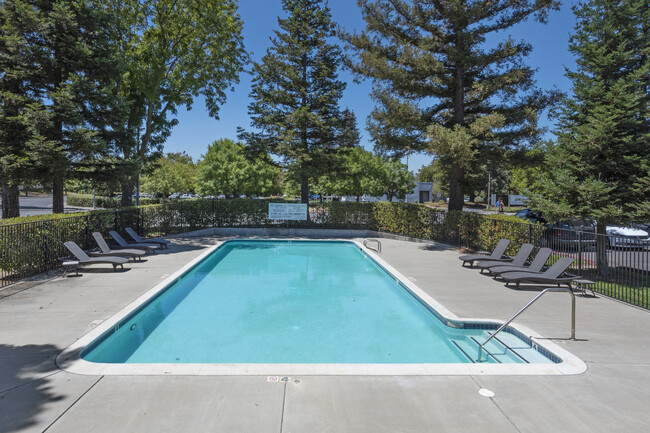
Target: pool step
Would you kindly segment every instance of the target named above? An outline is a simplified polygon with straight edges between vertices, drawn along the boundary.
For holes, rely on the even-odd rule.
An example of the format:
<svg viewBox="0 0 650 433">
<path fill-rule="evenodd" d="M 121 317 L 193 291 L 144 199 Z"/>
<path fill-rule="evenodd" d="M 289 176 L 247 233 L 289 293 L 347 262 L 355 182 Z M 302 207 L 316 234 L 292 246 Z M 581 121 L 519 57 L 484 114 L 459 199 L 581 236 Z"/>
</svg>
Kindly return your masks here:
<svg viewBox="0 0 650 433">
<path fill-rule="evenodd" d="M 485 345 L 483 349 L 482 362 L 499 363 L 532 363 L 549 362 L 549 360 L 532 347 L 513 335 L 508 333 L 501 333 Z M 482 335 L 459 339 L 451 339 L 452 343 L 462 352 L 467 359 L 477 363 L 478 357 L 478 353 L 480 344 L 491 335 L 491 331 L 484 331 Z"/>
</svg>

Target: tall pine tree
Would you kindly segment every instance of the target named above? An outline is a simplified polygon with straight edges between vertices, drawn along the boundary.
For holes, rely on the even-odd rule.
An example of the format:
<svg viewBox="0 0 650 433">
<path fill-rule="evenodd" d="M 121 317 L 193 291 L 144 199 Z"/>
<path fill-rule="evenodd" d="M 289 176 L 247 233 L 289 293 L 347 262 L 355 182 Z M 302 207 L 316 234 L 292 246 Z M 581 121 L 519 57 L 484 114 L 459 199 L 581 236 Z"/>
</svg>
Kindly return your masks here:
<svg viewBox="0 0 650 433">
<path fill-rule="evenodd" d="M 628 222 L 636 217 L 646 222 L 650 216 L 643 215 L 638 204 L 646 200 L 650 161 L 650 11 L 646 0 L 588 0 L 573 7 L 577 19 L 575 33 L 570 40 L 570 51 L 576 55 L 577 70 L 566 72 L 573 84 L 573 96 L 566 99 L 559 113 L 559 126 L 556 145 L 551 148 L 547 156 L 548 173 L 537 194 L 533 195 L 533 205 L 546 213 L 550 218 L 557 219 L 579 216 L 596 219 L 598 233 L 605 234 L 607 224 Z M 599 269 L 606 269 L 605 236 L 598 245 Z"/>
<path fill-rule="evenodd" d="M 30 125 L 30 113 L 39 105 L 35 94 L 40 85 L 39 71 L 35 64 L 35 51 L 34 37 L 39 34 L 39 21 L 37 13 L 26 0 L 6 0 L 0 4 L 0 72 L 0 134 L 0 174 L 2 193 L 2 218 L 20 217 L 18 187 L 24 180 L 30 164 L 30 159 L 27 144 L 31 136 Z"/>
<path fill-rule="evenodd" d="M 549 10 L 557 7 L 557 0 L 498 0 L 487 2 L 483 0 L 424 0 L 418 1 L 396 0 L 358 0 L 367 27 L 363 33 L 341 35 L 359 55 L 359 61 L 351 65 L 357 74 L 375 79 L 373 94 L 377 107 L 371 115 L 369 130 L 379 149 L 397 155 L 420 150 L 429 150 L 449 166 L 450 191 L 449 210 L 460 210 L 463 206 L 463 182 L 466 170 L 479 155 L 496 147 L 510 147 L 534 140 L 538 137 L 537 117 L 540 110 L 552 102 L 554 96 L 534 89 L 533 70 L 522 61 L 532 48 L 530 44 L 508 38 L 492 47 L 485 47 L 486 37 L 533 17 L 543 22 Z"/>
<path fill-rule="evenodd" d="M 336 164 L 339 149 L 349 144 L 350 138 L 341 139 L 341 131 L 350 130 L 343 126 L 338 102 L 346 85 L 338 79 L 337 70 L 341 61 L 341 52 L 338 46 L 327 41 L 336 35 L 329 8 L 317 0 L 282 0 L 283 8 L 288 14 L 288 18 L 278 19 L 280 30 L 276 31 L 270 47 L 260 62 L 255 64 L 253 70 L 254 77 L 251 95 L 253 101 L 248 108 L 252 127 L 257 128 L 257 132 L 245 132 L 241 129 L 239 135 L 254 151 L 265 151 L 282 157 L 292 177 L 299 178 L 302 202 L 308 202 L 310 181 L 333 169 Z"/>
<path fill-rule="evenodd" d="M 3 191 L 14 190 L 8 196 L 15 197 L 15 185 L 27 174 L 53 187 L 53 213 L 63 212 L 63 190 L 64 180 L 73 165 L 89 158 L 97 158 L 105 149 L 99 131 L 113 107 L 106 91 L 114 80 L 115 64 L 111 46 L 112 35 L 106 30 L 112 17 L 98 8 L 101 0 L 11 0 L 0 3 L 2 34 L 0 57 L 3 66 L 0 81 L 2 110 L 0 114 L 3 130 L 0 138 L 2 150 L 2 167 L 4 184 Z"/>
</svg>

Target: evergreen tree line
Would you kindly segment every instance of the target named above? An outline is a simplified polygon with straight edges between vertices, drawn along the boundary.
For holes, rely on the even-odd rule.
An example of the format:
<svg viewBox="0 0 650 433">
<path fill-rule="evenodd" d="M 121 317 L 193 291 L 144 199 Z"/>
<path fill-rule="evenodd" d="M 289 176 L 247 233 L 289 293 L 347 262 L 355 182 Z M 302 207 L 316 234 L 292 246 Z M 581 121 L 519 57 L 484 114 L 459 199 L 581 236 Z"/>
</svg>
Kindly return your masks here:
<svg viewBox="0 0 650 433">
<path fill-rule="evenodd" d="M 552 105 L 551 118 L 555 120 L 555 140 L 531 141 L 526 145 L 508 148 L 500 142 L 501 158 L 494 158 L 483 152 L 486 143 L 476 142 L 470 147 L 477 157 L 470 157 L 470 171 L 464 175 L 463 186 L 473 201 L 477 191 L 486 199 L 487 181 L 491 179 L 491 191 L 520 193 L 531 197 L 528 205 L 543 214 L 549 222 L 580 217 L 595 220 L 598 233 L 605 234 L 606 225 L 650 221 L 649 189 L 650 181 L 650 95 L 649 91 L 650 65 L 648 58 L 650 51 L 650 11 L 647 0 L 585 0 L 572 7 L 577 23 L 569 41 L 569 49 L 576 57 L 576 69 L 567 69 L 566 74 L 573 84 L 569 95 L 558 95 Z M 419 173 L 419 180 L 435 180 L 442 184 L 444 192 L 453 192 L 445 188 L 453 174 L 442 156 Z M 468 141 L 460 134 L 450 140 L 438 131 L 436 135 L 438 147 L 456 143 L 459 148 Z"/>
<path fill-rule="evenodd" d="M 355 114 L 338 105 L 346 85 L 337 77 L 342 64 L 373 85 L 372 97 L 376 104 L 366 124 L 377 153 L 388 163 L 416 151 L 434 155 L 436 175 L 447 183 L 450 210 L 462 210 L 464 196 L 480 189 L 486 174 L 506 165 L 514 167 L 512 178 L 529 189 L 533 204 L 552 216 L 591 216 L 603 222 L 646 217 L 648 184 L 648 8 L 645 0 L 586 0 L 573 8 L 578 20 L 570 48 L 578 58 L 577 71 L 567 71 L 574 85 L 571 97 L 535 86 L 534 71 L 525 61 L 532 48 L 529 43 L 502 36 L 514 25 L 531 20 L 546 22 L 549 12 L 560 7 L 556 0 L 418 0 L 358 0 L 366 28 L 356 34 L 336 27 L 326 2 L 315 0 L 281 0 L 286 16 L 280 19 L 269 48 L 259 62 L 253 64 L 249 128 L 237 131 L 246 160 L 261 160 L 282 170 L 283 176 L 300 187 L 301 200 L 307 201 L 310 192 L 335 185 L 342 190 L 372 189 L 374 184 L 356 178 L 372 171 L 370 158 L 359 150 Z M 175 108 L 182 104 L 190 106 L 196 94 L 204 94 L 211 114 L 216 117 L 224 88 L 235 81 L 246 59 L 234 2 L 217 0 L 171 1 L 160 0 L 43 2 L 14 0 L 2 2 L 2 71 L 17 71 L 1 75 L 3 137 L 0 156 L 4 190 L 10 190 L 20 178 L 36 171 L 51 181 L 56 197 L 61 177 L 73 172 L 121 180 L 124 204 L 129 204 L 133 184 L 144 163 L 159 150 L 175 124 Z M 559 122 L 556 142 L 544 143 L 538 117 L 552 107 Z M 43 33 L 46 5 L 59 5 L 57 14 L 72 14 L 68 21 L 52 14 L 53 30 Z M 97 16 L 106 21 L 90 38 L 91 24 L 61 25 Z M 351 50 L 344 55 L 339 39 Z M 196 29 L 196 35 L 186 36 L 187 28 Z M 40 61 L 42 46 L 48 61 Z M 10 143 L 26 143 L 13 150 Z M 206 11 L 218 13 L 213 20 Z"/>
</svg>

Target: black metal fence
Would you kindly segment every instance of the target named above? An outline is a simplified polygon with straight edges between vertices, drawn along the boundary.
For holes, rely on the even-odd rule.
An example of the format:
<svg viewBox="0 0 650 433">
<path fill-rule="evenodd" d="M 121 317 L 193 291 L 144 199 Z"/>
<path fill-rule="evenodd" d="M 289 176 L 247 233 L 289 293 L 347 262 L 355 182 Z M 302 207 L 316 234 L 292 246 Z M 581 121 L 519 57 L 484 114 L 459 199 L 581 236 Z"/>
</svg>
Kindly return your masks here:
<svg viewBox="0 0 650 433">
<path fill-rule="evenodd" d="M 532 243 L 537 248 L 548 247 L 554 250 L 548 265 L 560 257 L 567 256 L 575 259 L 570 271 L 596 282 L 594 289 L 603 294 L 645 308 L 650 308 L 648 293 L 650 285 L 650 251 L 643 241 L 622 237 L 598 236 L 593 232 L 583 232 L 527 223 L 513 217 L 498 217 L 467 212 L 447 212 L 415 204 L 389 203 L 322 203 L 309 205 L 309 221 L 277 221 L 268 219 L 268 201 L 246 199 L 242 200 L 200 200 L 171 202 L 166 204 L 119 210 L 97 211 L 85 214 L 17 224 L 0 225 L 0 287 L 60 266 L 61 259 L 69 255 L 62 243 L 71 239 L 87 250 L 96 248 L 91 234 L 97 230 L 106 236 L 109 230 L 121 232 L 127 227 L 132 227 L 142 236 L 166 235 L 213 227 L 267 227 L 368 229 L 434 241 L 475 250 L 491 250 L 501 238 L 509 238 L 511 242 L 508 253 L 514 255 L 523 243 Z"/>
</svg>

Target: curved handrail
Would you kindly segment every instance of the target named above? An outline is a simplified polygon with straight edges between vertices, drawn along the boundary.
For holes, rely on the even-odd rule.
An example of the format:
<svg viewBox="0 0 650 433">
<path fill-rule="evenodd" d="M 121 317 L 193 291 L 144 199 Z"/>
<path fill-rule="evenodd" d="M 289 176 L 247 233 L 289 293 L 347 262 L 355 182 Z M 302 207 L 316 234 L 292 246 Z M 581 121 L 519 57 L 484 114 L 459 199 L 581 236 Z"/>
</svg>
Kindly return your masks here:
<svg viewBox="0 0 650 433">
<path fill-rule="evenodd" d="M 548 292 L 568 292 L 572 298 L 572 310 L 571 333 L 570 340 L 575 340 L 575 295 L 570 288 L 546 288 L 528 303 L 514 315 L 479 345 L 478 360 L 480 362 L 484 346 L 515 319 L 543 295 Z"/>
<path fill-rule="evenodd" d="M 370 242 L 376 242 L 377 244 L 377 248 L 374 250 L 376 251 L 380 253 L 381 253 L 382 248 L 381 243 L 379 240 L 373 239 L 365 239 L 363 242 L 364 247 L 365 247 L 368 249 L 373 249 L 368 246 L 369 241 Z"/>
</svg>

